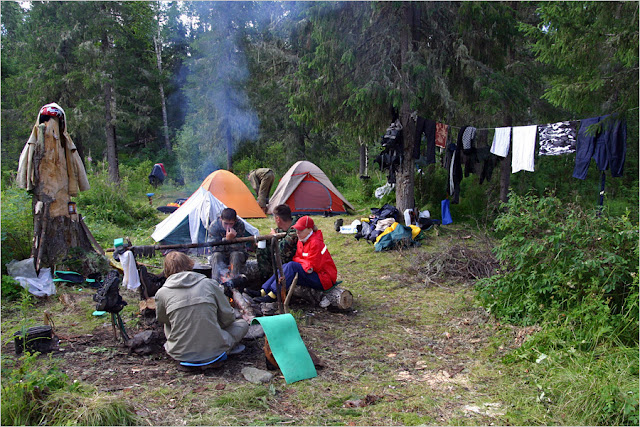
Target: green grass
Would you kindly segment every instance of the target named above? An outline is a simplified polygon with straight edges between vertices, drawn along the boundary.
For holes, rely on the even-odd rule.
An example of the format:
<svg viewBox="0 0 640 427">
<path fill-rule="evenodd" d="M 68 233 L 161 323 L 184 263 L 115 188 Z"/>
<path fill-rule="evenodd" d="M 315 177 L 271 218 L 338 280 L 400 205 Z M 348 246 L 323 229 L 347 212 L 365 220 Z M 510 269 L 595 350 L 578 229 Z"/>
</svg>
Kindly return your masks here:
<svg viewBox="0 0 640 427">
<path fill-rule="evenodd" d="M 58 368 L 57 363 L 53 358 L 38 358 L 36 354 L 32 355 L 27 353 L 15 361 L 2 356 L 2 425 L 138 425 L 139 421 L 130 403 L 122 401 L 113 396 L 98 393 L 93 387 L 72 380 Z"/>
</svg>

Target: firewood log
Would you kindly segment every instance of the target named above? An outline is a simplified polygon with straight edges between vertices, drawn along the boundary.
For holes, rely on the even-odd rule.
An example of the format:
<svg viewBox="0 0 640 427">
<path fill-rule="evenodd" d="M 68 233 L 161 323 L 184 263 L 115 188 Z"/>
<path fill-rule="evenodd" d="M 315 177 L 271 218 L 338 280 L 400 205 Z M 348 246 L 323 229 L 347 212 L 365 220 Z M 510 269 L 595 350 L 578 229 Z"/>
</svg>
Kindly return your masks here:
<svg viewBox="0 0 640 427">
<path fill-rule="evenodd" d="M 353 297 L 352 293 L 348 290 L 343 288 L 335 287 L 330 290 L 324 294 L 323 298 L 319 304 L 322 308 L 330 306 L 336 307 L 342 310 L 346 310 L 351 308 L 353 304 Z"/>
<path fill-rule="evenodd" d="M 300 298 L 314 305 L 318 305 L 324 308 L 331 306 L 343 310 L 347 310 L 351 308 L 353 304 L 353 295 L 349 290 L 336 286 L 325 292 L 302 286 L 297 286 L 293 291 L 293 296 Z"/>
<path fill-rule="evenodd" d="M 255 318 L 255 314 L 250 302 L 246 300 L 240 291 L 232 287 L 232 299 L 233 297 L 232 305 L 239 310 L 243 318 L 250 324 L 253 319 Z"/>
</svg>

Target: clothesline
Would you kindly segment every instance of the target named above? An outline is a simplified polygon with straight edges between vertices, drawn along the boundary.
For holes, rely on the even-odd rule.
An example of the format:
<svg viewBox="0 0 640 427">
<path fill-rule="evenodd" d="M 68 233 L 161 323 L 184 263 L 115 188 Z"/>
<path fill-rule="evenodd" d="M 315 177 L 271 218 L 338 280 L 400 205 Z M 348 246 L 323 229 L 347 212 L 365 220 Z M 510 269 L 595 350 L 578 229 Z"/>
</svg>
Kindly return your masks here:
<svg viewBox="0 0 640 427">
<path fill-rule="evenodd" d="M 476 128 L 476 131 L 485 130 L 494 130 L 498 128 L 502 128 L 526 126 L 533 126 L 531 125 L 519 125 L 515 126 L 503 126 L 484 128 Z M 579 119 L 575 120 L 570 120 L 555 122 L 546 123 L 543 125 L 547 125 L 555 123 L 568 122 L 579 122 L 583 119 Z M 453 129 L 462 129 L 462 126 L 446 125 Z M 542 126 L 539 124 L 535 124 L 535 126 Z"/>
<path fill-rule="evenodd" d="M 506 127 L 531 126 L 529 125 L 520 125 L 516 126 L 500 126 L 481 128 L 476 128 L 477 131 L 482 130 L 493 130 L 497 128 L 504 127 Z M 564 122 L 580 122 L 585 119 L 572 119 L 568 120 L 564 120 L 553 122 L 546 123 L 543 125 L 548 125 L 550 124 Z M 461 129 L 464 127 L 462 126 L 448 125 L 450 128 L 455 129 Z M 640 107 L 635 107 L 624 111 L 627 112 L 635 110 L 640 109 Z M 541 126 L 538 124 L 536 124 L 536 126 Z"/>
</svg>

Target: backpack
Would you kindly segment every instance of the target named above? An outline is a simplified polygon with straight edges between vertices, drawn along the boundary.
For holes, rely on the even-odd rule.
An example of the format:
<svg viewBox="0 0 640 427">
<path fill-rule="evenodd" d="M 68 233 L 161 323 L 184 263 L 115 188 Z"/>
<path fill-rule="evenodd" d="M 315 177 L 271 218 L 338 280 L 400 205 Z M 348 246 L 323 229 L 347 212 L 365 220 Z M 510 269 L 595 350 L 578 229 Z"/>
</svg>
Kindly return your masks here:
<svg viewBox="0 0 640 427">
<path fill-rule="evenodd" d="M 107 275 L 102 285 L 93 297 L 93 299 L 96 303 L 96 311 L 106 311 L 112 313 L 119 313 L 127 303 L 123 299 L 119 293 L 119 286 L 121 282 L 120 274 L 115 270 L 111 270 Z"/>
<path fill-rule="evenodd" d="M 381 208 L 371 208 L 371 213 L 379 219 L 393 218 L 397 221 L 399 214 L 398 209 L 392 205 L 386 204 Z"/>
<path fill-rule="evenodd" d="M 375 252 L 394 249 L 399 246 L 406 247 L 412 246 L 416 244 L 412 239 L 412 229 L 399 223 L 393 231 L 382 236 L 378 242 L 374 244 Z"/>
</svg>

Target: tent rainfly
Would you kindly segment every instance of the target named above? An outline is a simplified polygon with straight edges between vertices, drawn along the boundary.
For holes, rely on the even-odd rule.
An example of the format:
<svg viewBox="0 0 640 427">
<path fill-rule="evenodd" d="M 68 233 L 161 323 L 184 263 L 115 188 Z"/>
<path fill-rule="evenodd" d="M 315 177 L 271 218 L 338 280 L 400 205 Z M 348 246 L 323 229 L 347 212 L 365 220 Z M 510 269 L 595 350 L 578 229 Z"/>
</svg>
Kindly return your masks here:
<svg viewBox="0 0 640 427">
<path fill-rule="evenodd" d="M 229 171 L 221 169 L 212 173 L 205 178 L 201 185 L 205 189 L 211 193 L 221 202 L 228 207 L 236 210 L 237 215 L 246 218 L 266 218 L 265 214 L 260 207 L 249 188 L 236 175 Z"/>
<path fill-rule="evenodd" d="M 156 241 L 163 245 L 193 243 L 205 243 L 207 236 L 206 227 L 218 217 L 223 209 L 227 207 L 211 193 L 201 186 L 191 195 L 187 201 L 168 217 L 156 226 L 155 230 L 151 237 Z M 246 231 L 252 235 L 259 235 L 259 230 L 240 217 L 245 225 Z"/>
<path fill-rule="evenodd" d="M 308 161 L 298 161 L 290 168 L 280 181 L 269 202 L 269 213 L 273 213 L 273 207 L 282 204 L 287 204 L 294 215 L 336 213 L 346 213 L 346 208 L 355 209 L 336 188 L 322 170 L 314 164 Z"/>
</svg>

